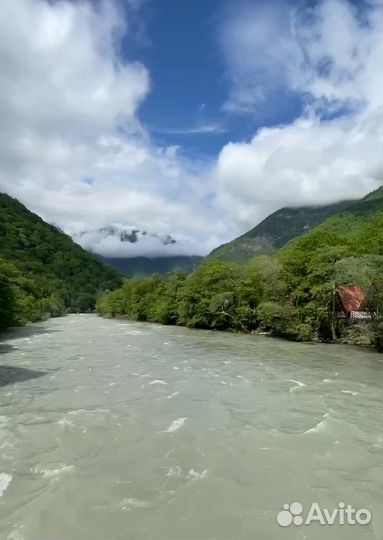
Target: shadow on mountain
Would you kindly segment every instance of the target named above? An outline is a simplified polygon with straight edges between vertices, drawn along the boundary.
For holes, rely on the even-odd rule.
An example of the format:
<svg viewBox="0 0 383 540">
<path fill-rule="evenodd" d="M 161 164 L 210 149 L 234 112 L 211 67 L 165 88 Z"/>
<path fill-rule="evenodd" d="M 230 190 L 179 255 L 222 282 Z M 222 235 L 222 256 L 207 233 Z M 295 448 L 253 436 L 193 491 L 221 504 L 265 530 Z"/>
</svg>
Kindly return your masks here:
<svg viewBox="0 0 383 540">
<path fill-rule="evenodd" d="M 0 387 L 19 382 L 22 382 L 30 379 L 42 377 L 42 376 L 46 375 L 46 372 L 33 370 L 14 366 L 0 365 Z"/>
</svg>

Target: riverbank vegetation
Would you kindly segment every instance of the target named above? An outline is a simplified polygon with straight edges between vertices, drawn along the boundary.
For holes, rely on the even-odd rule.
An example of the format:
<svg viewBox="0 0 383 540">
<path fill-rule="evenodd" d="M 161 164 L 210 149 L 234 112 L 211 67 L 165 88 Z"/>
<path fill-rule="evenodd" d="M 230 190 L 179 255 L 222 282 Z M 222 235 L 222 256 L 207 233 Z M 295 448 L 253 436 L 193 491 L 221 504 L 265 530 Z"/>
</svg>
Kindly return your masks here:
<svg viewBox="0 0 383 540">
<path fill-rule="evenodd" d="M 365 290 L 365 308 L 371 315 L 371 319 L 364 323 L 378 347 L 382 339 L 383 285 L 383 214 L 379 213 L 373 217 L 356 223 L 347 213 L 330 218 L 310 232 L 291 242 L 275 254 L 256 256 L 244 265 L 209 258 L 189 276 L 179 273 L 172 273 L 167 276 L 154 275 L 143 279 L 127 279 L 121 288 L 102 294 L 97 303 L 97 310 L 103 316 L 181 325 L 196 328 L 243 331 L 248 332 L 259 330 L 298 341 L 310 340 L 314 338 L 331 341 L 341 338 L 345 321 L 339 315 L 336 294 L 337 285 L 356 283 Z"/>
<path fill-rule="evenodd" d="M 179 272 L 172 272 L 165 276 L 155 274 L 142 279 L 122 279 L 121 275 L 73 242 L 69 237 L 28 210 L 19 201 L 0 193 L 0 329 L 67 313 L 94 311 L 97 299 L 97 311 L 104 317 L 119 317 L 199 328 L 248 332 L 261 331 L 299 341 L 317 338 L 328 341 L 355 339 L 348 336 L 358 335 L 357 342 L 383 348 L 383 235 L 382 190 L 377 190 L 345 211 L 329 217 L 313 229 L 292 240 L 272 254 L 256 256 L 242 263 L 209 257 L 189 275 Z M 354 331 L 347 320 L 339 316 L 336 293 L 338 285 L 355 284 L 362 288 L 365 296 L 365 309 L 371 317 Z"/>
<path fill-rule="evenodd" d="M 117 288 L 123 283 L 120 274 L 109 266 L 103 264 L 93 255 L 88 253 L 57 228 L 46 223 L 16 200 L 4 194 L 0 195 L 0 328 L 21 325 L 51 316 L 57 316 L 72 312 L 85 312 L 94 310 L 97 296 L 104 290 Z"/>
</svg>

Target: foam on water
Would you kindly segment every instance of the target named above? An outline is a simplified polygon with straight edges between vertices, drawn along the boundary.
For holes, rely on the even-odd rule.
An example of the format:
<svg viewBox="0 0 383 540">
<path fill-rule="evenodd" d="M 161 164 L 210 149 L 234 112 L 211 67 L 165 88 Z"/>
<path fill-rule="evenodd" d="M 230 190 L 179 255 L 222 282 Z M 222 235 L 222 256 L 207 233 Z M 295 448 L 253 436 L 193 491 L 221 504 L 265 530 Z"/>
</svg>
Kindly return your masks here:
<svg viewBox="0 0 383 540">
<path fill-rule="evenodd" d="M 182 470 L 180 466 L 176 465 L 176 466 L 169 467 L 166 476 L 169 477 L 180 477 L 182 474 Z"/>
<path fill-rule="evenodd" d="M 180 393 L 178 392 L 180 391 L 176 391 L 166 396 L 167 399 L 171 399 Z"/>
<path fill-rule="evenodd" d="M 187 473 L 184 473 L 182 469 L 179 465 L 174 465 L 176 466 L 169 467 L 167 470 L 166 476 L 172 478 L 182 478 L 188 480 L 197 480 L 202 479 L 206 477 L 208 473 L 208 469 L 205 469 L 200 472 L 195 471 L 193 468 L 190 468 Z"/>
<path fill-rule="evenodd" d="M 121 505 L 120 506 L 122 510 L 128 510 L 134 508 L 146 508 L 150 507 L 150 503 L 147 501 L 137 499 L 133 498 L 126 498 L 121 501 Z"/>
<path fill-rule="evenodd" d="M 58 425 L 62 426 L 66 426 L 73 427 L 75 425 L 74 422 L 69 419 L 65 417 L 64 417 L 58 421 L 57 422 Z"/>
<path fill-rule="evenodd" d="M 10 484 L 12 480 L 13 477 L 9 474 L 5 473 L 0 473 L 0 497 L 2 497 L 5 492 Z"/>
<path fill-rule="evenodd" d="M 111 413 L 110 409 L 98 407 L 97 408 L 91 409 L 83 409 L 85 408 L 77 409 L 68 412 L 69 415 L 73 415 L 74 416 L 84 414 L 92 415 L 96 413 Z"/>
<path fill-rule="evenodd" d="M 54 469 L 49 469 L 45 468 L 35 467 L 31 471 L 36 474 L 40 474 L 45 478 L 54 478 L 62 474 L 68 473 L 74 470 L 74 465 L 68 465 L 62 464 L 62 465 Z"/>
<path fill-rule="evenodd" d="M 157 380 L 153 380 L 148 384 L 151 385 L 165 385 L 167 384 L 166 381 L 165 381 L 161 379 L 155 379 Z"/>
<path fill-rule="evenodd" d="M 289 379 L 290 381 L 294 383 L 300 387 L 302 387 L 306 386 L 306 384 L 300 381 L 293 379 Z"/>
<path fill-rule="evenodd" d="M 321 421 L 317 423 L 314 427 L 309 429 L 304 432 L 305 434 L 316 433 L 326 431 L 328 430 L 329 424 L 327 419 L 329 415 L 330 414 L 326 413 Z"/>
<path fill-rule="evenodd" d="M 294 386 L 289 389 L 290 394 L 298 389 L 306 386 L 306 384 L 300 381 L 292 379 L 289 379 L 289 381 L 295 383 L 295 386 Z"/>
<path fill-rule="evenodd" d="M 21 527 L 14 530 L 7 536 L 7 540 L 25 540 L 25 538 L 21 531 L 22 527 L 21 525 Z"/>
<path fill-rule="evenodd" d="M 193 480 L 202 479 L 206 477 L 208 473 L 208 470 L 206 469 L 204 470 L 200 473 L 196 472 L 194 469 L 190 469 L 188 473 L 188 478 Z"/>
<path fill-rule="evenodd" d="M 182 427 L 187 419 L 186 417 L 182 417 L 173 421 L 169 427 L 165 430 L 164 429 L 163 433 L 172 433 Z"/>
</svg>

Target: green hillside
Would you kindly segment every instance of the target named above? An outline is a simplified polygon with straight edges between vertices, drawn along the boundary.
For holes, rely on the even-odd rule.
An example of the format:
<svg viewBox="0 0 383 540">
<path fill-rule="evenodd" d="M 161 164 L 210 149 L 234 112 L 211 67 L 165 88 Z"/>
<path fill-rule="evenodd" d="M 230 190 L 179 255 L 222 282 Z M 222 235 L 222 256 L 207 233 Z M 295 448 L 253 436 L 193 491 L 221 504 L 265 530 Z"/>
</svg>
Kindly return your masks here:
<svg viewBox="0 0 383 540">
<path fill-rule="evenodd" d="M 357 231 L 373 216 L 379 212 L 383 212 L 383 186 L 372 192 L 360 200 L 353 203 L 340 212 L 339 212 L 324 220 L 316 229 L 325 230 L 347 235 Z"/>
<path fill-rule="evenodd" d="M 69 237 L 31 212 L 19 202 L 5 194 L 0 194 L 0 327 L 24 323 L 30 320 L 37 320 L 46 316 L 62 314 L 69 311 L 88 311 L 94 309 L 95 302 L 99 293 L 107 289 L 113 290 L 121 284 L 121 275 L 114 269 L 101 263 L 95 256 L 88 253 Z"/>
<path fill-rule="evenodd" d="M 337 341 L 374 347 L 383 352 L 383 212 L 374 212 L 379 206 L 358 205 L 354 216 L 351 211 L 330 218 L 307 233 L 289 242 L 274 254 L 255 256 L 246 265 L 208 258 L 188 276 L 181 273 L 126 280 L 122 288 L 100 296 L 97 307 L 100 314 L 107 317 L 120 317 L 201 328 L 250 332 L 258 330 L 297 341 L 316 339 L 328 341 Z M 336 292 L 338 285 L 357 284 L 364 290 L 364 309 L 371 315 L 360 327 L 349 320 L 339 316 Z M 336 218 L 342 225 L 342 230 L 332 230 L 330 224 Z M 375 195 L 363 201 L 369 203 L 378 200 Z"/>
<path fill-rule="evenodd" d="M 144 277 L 154 273 L 165 274 L 176 271 L 181 271 L 187 273 L 191 272 L 202 260 L 201 256 L 167 256 L 148 258 L 150 257 L 139 257 L 126 258 L 110 257 L 102 257 L 101 259 L 112 266 L 124 275 L 128 277 Z"/>
<path fill-rule="evenodd" d="M 349 217 L 353 217 L 351 226 L 355 227 L 358 220 L 364 220 L 373 215 L 379 210 L 383 210 L 383 188 L 382 186 L 359 201 L 342 201 L 334 204 L 322 206 L 311 206 L 296 208 L 283 208 L 273 213 L 255 227 L 243 235 L 226 244 L 220 246 L 211 252 L 208 257 L 229 261 L 243 263 L 260 254 L 270 254 L 282 247 L 291 240 L 306 233 L 332 216 L 333 220 L 326 221 L 329 228 L 340 228 L 350 226 Z"/>
</svg>

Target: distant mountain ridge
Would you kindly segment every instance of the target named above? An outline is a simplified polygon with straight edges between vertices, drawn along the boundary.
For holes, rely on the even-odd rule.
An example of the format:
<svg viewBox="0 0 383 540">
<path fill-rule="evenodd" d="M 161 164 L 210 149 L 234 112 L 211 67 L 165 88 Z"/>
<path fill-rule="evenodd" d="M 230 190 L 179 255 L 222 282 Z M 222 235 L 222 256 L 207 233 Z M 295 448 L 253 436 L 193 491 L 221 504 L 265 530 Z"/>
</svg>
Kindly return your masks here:
<svg viewBox="0 0 383 540">
<path fill-rule="evenodd" d="M 101 261 L 105 262 L 112 266 L 127 277 L 141 277 L 155 273 L 165 274 L 175 270 L 179 270 L 188 273 L 202 260 L 202 256 L 182 254 L 185 247 L 169 234 L 162 234 L 121 224 L 115 224 L 99 228 L 88 230 L 72 235 L 73 239 L 90 252 L 97 254 Z"/>
<path fill-rule="evenodd" d="M 360 219 L 370 216 L 379 211 L 383 211 L 383 185 L 376 190 L 368 194 L 360 200 L 348 200 L 328 205 L 318 206 L 309 206 L 293 208 L 286 207 L 276 211 L 248 232 L 233 240 L 214 249 L 207 257 L 242 263 L 257 255 L 271 253 L 282 247 L 294 238 L 298 237 L 324 222 L 333 216 L 352 215 Z"/>
<path fill-rule="evenodd" d="M 123 243 L 127 242 L 133 244 L 146 239 L 151 238 L 158 240 L 164 246 L 177 243 L 176 241 L 170 234 L 162 235 L 131 227 L 120 225 L 111 225 L 96 229 L 86 230 L 72 235 L 75 240 L 81 243 L 89 239 L 98 239 L 100 240 L 114 237 Z"/>
<path fill-rule="evenodd" d="M 189 274 L 202 260 L 203 256 L 170 256 L 168 257 L 156 257 L 152 258 L 146 257 L 119 258 L 115 257 L 104 257 L 100 259 L 113 267 L 127 277 L 143 277 L 154 273 L 165 274 L 178 270 Z"/>
</svg>

